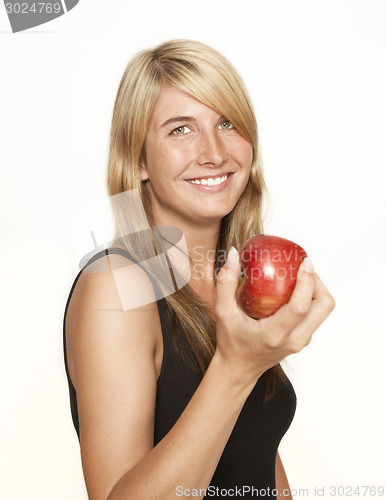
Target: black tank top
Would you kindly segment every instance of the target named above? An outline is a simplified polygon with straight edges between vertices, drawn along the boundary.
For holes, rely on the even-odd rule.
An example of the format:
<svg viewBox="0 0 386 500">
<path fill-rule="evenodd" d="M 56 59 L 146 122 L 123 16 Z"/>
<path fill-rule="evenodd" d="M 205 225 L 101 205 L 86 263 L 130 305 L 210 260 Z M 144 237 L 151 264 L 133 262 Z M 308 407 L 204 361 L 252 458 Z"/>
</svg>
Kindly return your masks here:
<svg viewBox="0 0 386 500">
<path fill-rule="evenodd" d="M 291 424 L 296 408 L 296 396 L 291 382 L 278 385 L 273 398 L 264 404 L 265 386 L 263 377 L 261 377 L 247 399 L 230 436 L 211 481 L 206 497 L 221 497 L 242 496 L 242 498 L 255 498 L 260 495 L 269 498 L 277 498 L 274 494 L 275 484 L 275 464 L 277 448 L 283 436 Z M 177 333 L 180 337 L 183 352 L 187 355 L 182 358 L 175 349 L 172 334 L 173 322 L 164 298 L 160 298 L 159 289 L 152 276 L 148 274 L 155 289 L 162 330 L 164 350 L 161 370 L 157 383 L 154 438 L 154 446 L 168 433 L 180 416 L 198 387 L 201 379 L 188 365 L 185 359 L 194 358 L 193 353 L 181 329 L 177 325 Z M 65 309 L 63 325 L 64 361 L 68 381 L 72 419 L 79 439 L 79 425 L 76 392 L 69 375 L 66 351 L 65 322 L 68 306 L 77 281 L 85 267 L 98 258 L 111 253 L 117 253 L 133 260 L 125 250 L 118 248 L 112 248 L 98 253 L 79 272 L 72 286 Z"/>
</svg>

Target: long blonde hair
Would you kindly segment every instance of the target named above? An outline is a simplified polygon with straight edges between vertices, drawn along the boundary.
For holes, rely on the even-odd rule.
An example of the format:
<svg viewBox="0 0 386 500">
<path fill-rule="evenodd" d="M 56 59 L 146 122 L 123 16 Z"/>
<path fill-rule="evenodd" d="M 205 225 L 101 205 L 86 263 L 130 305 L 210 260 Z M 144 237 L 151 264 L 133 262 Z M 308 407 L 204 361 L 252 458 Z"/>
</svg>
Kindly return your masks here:
<svg viewBox="0 0 386 500">
<path fill-rule="evenodd" d="M 221 223 L 214 268 L 218 270 L 224 262 L 220 257 L 227 253 L 232 245 L 239 249 L 245 240 L 252 236 L 263 232 L 263 216 L 264 198 L 267 194 L 266 186 L 263 178 L 256 120 L 249 96 L 244 84 L 237 72 L 228 60 L 214 49 L 200 42 L 188 40 L 170 40 L 153 49 L 140 51 L 128 64 L 120 82 L 115 102 L 112 119 L 107 184 L 110 197 L 129 190 L 138 189 L 149 225 L 154 229 L 154 221 L 146 182 L 141 182 L 140 169 L 148 125 L 153 108 L 163 85 L 170 84 L 187 93 L 225 117 L 252 146 L 253 156 L 250 176 L 245 189 L 232 211 L 224 217 Z M 165 297 L 169 312 L 175 324 L 180 324 L 195 355 L 197 365 L 203 375 L 215 351 L 215 322 L 207 315 L 206 305 L 188 285 Z M 145 260 L 156 246 L 153 241 L 153 249 L 149 249 L 149 241 L 144 239 L 144 231 L 126 239 L 123 219 L 125 214 L 116 214 L 117 225 L 116 236 L 130 253 L 140 261 Z M 285 379 L 279 364 L 265 373 L 267 400 L 273 395 L 276 381 Z M 139 229 L 143 229 L 140 219 L 138 221 Z M 178 349 L 178 338 L 175 343 Z"/>
</svg>

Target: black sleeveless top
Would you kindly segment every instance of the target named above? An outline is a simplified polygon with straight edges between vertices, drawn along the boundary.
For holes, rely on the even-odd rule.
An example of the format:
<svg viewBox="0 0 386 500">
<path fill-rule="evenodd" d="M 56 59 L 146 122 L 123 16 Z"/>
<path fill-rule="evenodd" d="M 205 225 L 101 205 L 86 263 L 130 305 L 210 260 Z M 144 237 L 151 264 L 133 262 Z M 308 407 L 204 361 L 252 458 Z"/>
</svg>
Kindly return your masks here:
<svg viewBox="0 0 386 500">
<path fill-rule="evenodd" d="M 220 497 L 241 496 L 240 490 L 244 492 L 243 498 L 257 498 L 256 490 L 260 490 L 258 496 L 269 498 L 277 498 L 272 492 L 275 488 L 275 464 L 277 448 L 283 436 L 291 424 L 296 409 L 296 396 L 292 385 L 287 378 L 287 384 L 277 385 L 276 391 L 272 399 L 263 404 L 265 392 L 264 378 L 261 377 L 247 399 L 230 436 L 211 481 L 206 497 Z M 153 278 L 149 275 L 155 289 L 162 330 L 164 349 L 161 371 L 157 383 L 154 438 L 154 446 L 169 432 L 180 416 L 198 387 L 201 377 L 192 370 L 176 351 L 171 333 L 173 326 L 164 298 L 160 298 L 159 289 Z M 65 323 L 68 306 L 77 281 L 85 267 L 102 256 L 112 253 L 117 253 L 130 258 L 130 254 L 119 247 L 101 251 L 90 259 L 78 274 L 72 286 L 65 309 L 63 326 L 64 363 L 69 387 L 72 420 L 79 439 L 79 425 L 76 392 L 69 375 L 66 351 Z M 182 331 L 178 330 L 184 352 L 192 356 L 192 351 Z M 255 488 L 253 496 L 251 488 Z"/>
</svg>

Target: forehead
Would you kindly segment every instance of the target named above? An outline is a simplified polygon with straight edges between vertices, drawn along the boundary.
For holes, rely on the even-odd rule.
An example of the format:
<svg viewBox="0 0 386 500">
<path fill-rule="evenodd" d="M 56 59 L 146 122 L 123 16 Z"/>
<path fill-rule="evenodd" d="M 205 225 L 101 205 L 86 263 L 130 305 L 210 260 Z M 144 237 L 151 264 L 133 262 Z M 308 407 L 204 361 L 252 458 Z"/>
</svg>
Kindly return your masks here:
<svg viewBox="0 0 386 500">
<path fill-rule="evenodd" d="M 219 115 L 216 111 L 202 103 L 197 99 L 177 88 L 171 85 L 163 85 L 154 107 L 150 120 L 150 125 L 161 126 L 166 120 L 175 116 L 191 116 L 197 118 L 201 116 L 212 116 L 216 119 Z"/>
</svg>

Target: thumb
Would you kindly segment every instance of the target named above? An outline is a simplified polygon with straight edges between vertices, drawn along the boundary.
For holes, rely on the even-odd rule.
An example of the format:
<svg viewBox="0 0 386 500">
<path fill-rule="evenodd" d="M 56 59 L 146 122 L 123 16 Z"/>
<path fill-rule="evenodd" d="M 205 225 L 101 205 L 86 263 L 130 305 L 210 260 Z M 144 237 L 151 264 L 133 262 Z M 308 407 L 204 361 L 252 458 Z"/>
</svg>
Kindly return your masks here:
<svg viewBox="0 0 386 500">
<path fill-rule="evenodd" d="M 216 301 L 220 308 L 224 310 L 234 307 L 236 290 L 238 286 L 241 269 L 239 254 L 237 250 L 232 246 L 229 252 L 225 263 L 218 273 L 216 279 Z"/>
</svg>

